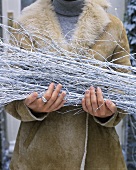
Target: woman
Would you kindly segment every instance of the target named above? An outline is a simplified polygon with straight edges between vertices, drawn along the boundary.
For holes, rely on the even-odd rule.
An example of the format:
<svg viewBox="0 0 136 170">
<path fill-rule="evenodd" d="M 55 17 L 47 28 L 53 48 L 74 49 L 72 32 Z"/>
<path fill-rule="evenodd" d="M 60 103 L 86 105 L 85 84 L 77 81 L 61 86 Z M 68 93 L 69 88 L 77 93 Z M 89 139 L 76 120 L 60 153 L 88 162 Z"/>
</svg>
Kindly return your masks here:
<svg viewBox="0 0 136 170">
<path fill-rule="evenodd" d="M 81 102 L 82 103 L 83 113 L 74 115 L 75 106 L 64 106 L 66 93 L 61 91 L 63 84 L 58 84 L 56 89 L 54 83 L 51 83 L 48 89 L 40 99 L 38 96 L 37 91 L 31 94 L 24 100 L 12 102 L 5 107 L 6 111 L 21 121 L 14 152 L 11 162 L 10 167 L 11 170 L 77 170 L 81 169 L 90 170 L 126 170 L 126 167 L 117 135 L 114 127 L 117 125 L 124 116 L 112 101 L 108 100 L 104 101 L 101 89 L 97 86 L 96 90 L 92 85 L 86 92 L 84 97 Z M 38 0 L 30 6 L 24 9 L 20 18 L 19 21 L 24 28 L 33 34 L 33 30 L 39 30 L 38 36 L 35 36 L 33 42 L 30 41 L 29 36 L 23 37 L 14 32 L 14 35 L 19 42 L 21 48 L 29 49 L 32 43 L 34 44 L 35 48 L 45 48 L 49 45 L 44 42 L 42 37 L 47 38 L 50 43 L 53 39 L 62 48 L 72 51 L 74 50 L 78 53 L 84 53 L 85 46 L 89 51 L 90 55 L 92 55 L 97 59 L 103 61 L 114 61 L 115 64 L 130 65 L 130 61 L 128 56 L 129 48 L 127 38 L 124 27 L 120 20 L 106 12 L 109 5 L 106 0 L 85 0 L 84 2 L 81 0 L 74 1 L 58 0 Z M 19 25 L 15 23 L 14 27 L 21 29 Z M 61 114 L 57 113 L 57 110 L 62 113 L 68 112 L 65 114 Z M 120 59 L 117 59 L 122 56 L 127 56 Z M 100 57 L 101 54 L 104 58 Z"/>
</svg>

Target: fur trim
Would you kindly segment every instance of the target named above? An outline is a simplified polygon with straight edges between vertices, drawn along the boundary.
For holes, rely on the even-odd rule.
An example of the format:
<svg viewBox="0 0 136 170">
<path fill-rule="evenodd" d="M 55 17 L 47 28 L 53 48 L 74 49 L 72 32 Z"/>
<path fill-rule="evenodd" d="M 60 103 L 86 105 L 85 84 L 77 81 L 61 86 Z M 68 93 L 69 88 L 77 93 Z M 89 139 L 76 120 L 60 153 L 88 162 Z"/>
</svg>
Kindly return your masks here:
<svg viewBox="0 0 136 170">
<path fill-rule="evenodd" d="M 56 39 L 61 36 L 61 32 L 59 30 L 61 29 L 59 24 L 58 23 L 56 15 L 54 11 L 54 9 L 50 1 L 52 0 L 39 0 L 24 9 L 22 12 L 22 14 L 19 20 L 26 28 L 35 30 L 36 28 L 40 33 L 41 31 L 42 37 L 43 35 L 47 36 L 51 36 L 49 37 Z"/>
<path fill-rule="evenodd" d="M 62 33 L 61 27 L 58 20 L 55 12 L 50 0 L 39 0 L 27 7 L 22 11 L 22 15 L 19 20 L 27 30 L 28 28 L 32 34 L 34 29 L 36 29 L 39 31 L 38 35 L 42 40 L 43 36 L 51 40 L 51 41 L 54 40 L 61 44 L 65 44 L 66 46 L 66 42 L 64 37 Z M 75 44 L 77 46 L 83 46 L 87 43 L 90 47 L 94 44 L 96 39 L 103 33 L 105 28 L 110 22 L 110 21 L 109 17 L 104 8 L 108 8 L 109 4 L 106 0 L 85 0 L 85 6 L 83 7 L 83 11 L 80 16 L 72 39 L 73 39 L 71 43 Z M 77 40 L 85 40 L 83 41 L 77 42 Z M 45 44 L 42 45 L 45 46 Z"/>
<path fill-rule="evenodd" d="M 83 45 L 89 45 L 90 47 L 94 44 L 96 39 L 103 33 L 105 28 L 110 22 L 109 16 L 108 15 L 102 6 L 101 6 L 97 3 L 93 3 L 98 0 L 91 0 L 93 1 L 87 0 L 83 9 L 83 11 L 80 17 L 79 18 L 75 32 L 74 37 L 73 39 L 78 40 L 76 39 L 82 40 L 80 44 L 84 41 L 84 43 L 88 43 Z M 78 43 L 79 45 L 79 42 Z"/>
</svg>

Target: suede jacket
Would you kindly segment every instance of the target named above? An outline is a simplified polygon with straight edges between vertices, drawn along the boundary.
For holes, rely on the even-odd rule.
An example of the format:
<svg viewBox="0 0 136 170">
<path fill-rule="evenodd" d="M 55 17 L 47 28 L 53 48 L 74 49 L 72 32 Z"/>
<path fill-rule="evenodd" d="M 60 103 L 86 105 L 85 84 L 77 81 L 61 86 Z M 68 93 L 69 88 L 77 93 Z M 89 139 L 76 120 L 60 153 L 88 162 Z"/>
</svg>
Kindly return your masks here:
<svg viewBox="0 0 136 170">
<path fill-rule="evenodd" d="M 90 115 L 83 111 L 79 114 L 75 114 L 77 107 L 73 106 L 66 106 L 58 111 L 62 113 L 55 112 L 35 115 L 25 106 L 22 100 L 18 101 L 14 101 L 5 106 L 6 111 L 13 116 L 21 121 L 14 151 L 10 165 L 10 170 L 127 170 L 119 142 L 119 138 L 115 130 L 115 126 L 121 121 L 125 114 L 120 109 L 108 120 L 104 122 Z M 129 52 L 129 47 L 125 30 L 121 21 L 117 18 L 106 12 L 106 10 L 109 5 L 106 0 L 85 0 L 85 5 L 81 14 L 79 17 L 71 42 L 67 42 L 63 34 L 55 12 L 52 5 L 51 0 L 37 0 L 37 1 L 23 10 L 21 15 L 18 20 L 18 24 L 14 24 L 14 27 L 20 32 L 23 27 L 30 33 L 25 36 L 17 34 L 17 31 L 13 33 L 19 42 L 19 47 L 29 50 L 33 43 L 34 48 L 46 48 L 50 42 L 54 40 L 62 48 L 82 54 L 86 55 L 86 50 L 97 59 L 103 61 L 107 60 L 116 63 L 114 64 L 130 65 Z M 43 37 L 48 39 L 47 43 L 43 41 Z M 29 37 L 33 34 L 33 38 Z M 82 109 L 80 105 L 78 109 Z M 87 149 L 86 155 L 85 153 L 85 149 Z M 39 30 L 36 33 L 35 29 Z M 77 41 L 79 40 L 85 40 L 83 41 Z"/>
</svg>

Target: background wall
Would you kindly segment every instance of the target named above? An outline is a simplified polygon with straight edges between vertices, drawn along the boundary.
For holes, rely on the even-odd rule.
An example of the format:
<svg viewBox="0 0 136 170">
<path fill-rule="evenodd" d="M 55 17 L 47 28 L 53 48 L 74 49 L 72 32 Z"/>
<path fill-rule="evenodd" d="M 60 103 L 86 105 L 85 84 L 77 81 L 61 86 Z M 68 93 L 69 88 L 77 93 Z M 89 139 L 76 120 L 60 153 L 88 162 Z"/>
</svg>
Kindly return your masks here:
<svg viewBox="0 0 136 170">
<path fill-rule="evenodd" d="M 125 7 L 126 3 L 125 0 L 109 0 L 109 2 L 110 2 L 112 6 L 109 10 L 109 12 L 121 19 L 123 22 L 124 18 Z"/>
</svg>

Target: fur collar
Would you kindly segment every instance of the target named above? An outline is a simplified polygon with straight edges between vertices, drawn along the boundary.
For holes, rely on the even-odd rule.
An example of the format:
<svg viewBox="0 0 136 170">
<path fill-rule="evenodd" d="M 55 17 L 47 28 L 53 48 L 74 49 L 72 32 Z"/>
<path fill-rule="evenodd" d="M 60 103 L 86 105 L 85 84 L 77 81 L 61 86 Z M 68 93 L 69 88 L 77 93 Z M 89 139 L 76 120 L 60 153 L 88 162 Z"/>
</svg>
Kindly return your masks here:
<svg viewBox="0 0 136 170">
<path fill-rule="evenodd" d="M 105 0 L 85 0 L 85 6 L 83 7 L 83 11 L 79 17 L 75 31 L 71 43 L 75 44 L 77 47 L 78 45 L 83 46 L 85 45 L 92 46 L 97 38 L 103 33 L 105 28 L 110 22 L 109 16 L 108 15 L 105 10 L 106 9 L 108 8 L 110 4 Z M 60 25 L 53 7 L 51 1 L 52 0 L 37 0 L 36 2 L 29 6 L 24 9 L 20 18 L 19 21 L 24 27 L 30 30 L 32 34 L 35 30 L 35 29 L 39 30 L 38 36 L 42 38 L 44 35 L 44 37 L 48 37 L 48 39 L 57 41 L 59 43 L 63 44 L 67 44 L 65 41 L 64 35 L 62 33 Z M 81 40 L 79 44 L 79 41 L 76 40 Z"/>
</svg>

